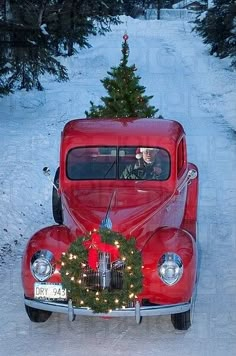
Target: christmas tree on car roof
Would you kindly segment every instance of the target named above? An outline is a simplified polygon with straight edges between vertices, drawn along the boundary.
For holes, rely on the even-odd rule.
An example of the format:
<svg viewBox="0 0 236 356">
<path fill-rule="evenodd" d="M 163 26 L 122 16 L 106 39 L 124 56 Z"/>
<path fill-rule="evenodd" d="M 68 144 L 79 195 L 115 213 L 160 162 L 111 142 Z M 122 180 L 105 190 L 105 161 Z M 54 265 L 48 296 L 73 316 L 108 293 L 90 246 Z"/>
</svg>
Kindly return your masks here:
<svg viewBox="0 0 236 356">
<path fill-rule="evenodd" d="M 106 72 L 110 75 L 106 77 L 101 81 L 109 96 L 100 97 L 103 104 L 99 105 L 94 105 L 94 103 L 90 101 L 91 107 L 89 112 L 85 110 L 86 117 L 91 118 L 97 118 L 101 117 L 106 118 L 110 118 L 115 117 L 119 118 L 124 117 L 136 117 L 149 118 L 154 116 L 158 110 L 153 106 L 149 105 L 149 100 L 153 98 L 153 96 L 144 95 L 146 87 L 139 84 L 140 77 L 135 74 L 137 68 L 133 65 L 129 66 L 128 64 L 129 50 L 128 41 L 128 36 L 126 33 L 123 37 L 122 50 L 122 57 L 118 67 L 112 67 L 110 71 Z"/>
</svg>

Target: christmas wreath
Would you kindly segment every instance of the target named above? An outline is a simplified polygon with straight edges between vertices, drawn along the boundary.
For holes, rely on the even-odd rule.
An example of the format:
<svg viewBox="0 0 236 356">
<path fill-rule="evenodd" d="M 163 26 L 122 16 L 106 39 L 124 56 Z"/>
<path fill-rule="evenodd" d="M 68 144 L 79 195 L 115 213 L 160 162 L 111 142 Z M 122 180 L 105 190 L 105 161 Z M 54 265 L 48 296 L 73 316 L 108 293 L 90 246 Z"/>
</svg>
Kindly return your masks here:
<svg viewBox="0 0 236 356">
<path fill-rule="evenodd" d="M 74 241 L 67 252 L 62 254 L 61 261 L 61 274 L 63 286 L 67 289 L 69 298 L 72 299 L 74 305 L 78 307 L 86 307 L 91 309 L 97 313 L 107 313 L 112 310 L 117 309 L 124 308 L 131 303 L 135 301 L 142 288 L 142 265 L 140 252 L 136 248 L 136 240 L 133 238 L 127 239 L 122 235 L 108 229 L 103 229 L 84 236 L 81 236 Z M 92 287 L 88 285 L 88 274 L 99 275 L 99 256 L 103 253 L 110 256 L 111 265 L 118 269 L 122 282 L 118 288 L 110 288 L 109 286 L 101 288 L 101 285 L 93 285 Z"/>
</svg>

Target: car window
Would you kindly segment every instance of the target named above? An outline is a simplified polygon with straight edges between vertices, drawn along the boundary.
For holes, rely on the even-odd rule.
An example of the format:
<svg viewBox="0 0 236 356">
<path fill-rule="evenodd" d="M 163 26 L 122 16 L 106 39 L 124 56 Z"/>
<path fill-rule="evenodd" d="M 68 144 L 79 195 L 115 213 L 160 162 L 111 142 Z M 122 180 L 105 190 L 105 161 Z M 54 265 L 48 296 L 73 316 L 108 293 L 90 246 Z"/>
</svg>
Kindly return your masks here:
<svg viewBox="0 0 236 356">
<path fill-rule="evenodd" d="M 179 144 L 177 150 L 177 172 L 178 176 L 180 176 L 186 168 L 187 163 L 186 160 L 186 153 L 185 155 L 186 149 L 186 145 L 183 137 Z"/>
<path fill-rule="evenodd" d="M 165 180 L 169 178 L 170 172 L 170 160 L 169 155 L 166 150 L 159 147 L 119 147 L 119 175 L 120 179 L 145 180 Z"/>
<path fill-rule="evenodd" d="M 68 178 L 75 180 L 103 179 L 116 179 L 117 173 L 116 175 L 117 167 L 116 163 L 117 161 L 117 147 L 78 147 L 69 151 L 67 158 L 67 174 Z"/>
<path fill-rule="evenodd" d="M 105 146 L 103 147 L 76 147 L 68 152 L 66 164 L 67 177 L 72 180 L 109 179 L 131 179 L 135 180 L 139 179 L 152 180 L 163 180 L 168 179 L 170 171 L 170 162 L 168 153 L 163 149 L 155 147 L 125 147 Z"/>
</svg>

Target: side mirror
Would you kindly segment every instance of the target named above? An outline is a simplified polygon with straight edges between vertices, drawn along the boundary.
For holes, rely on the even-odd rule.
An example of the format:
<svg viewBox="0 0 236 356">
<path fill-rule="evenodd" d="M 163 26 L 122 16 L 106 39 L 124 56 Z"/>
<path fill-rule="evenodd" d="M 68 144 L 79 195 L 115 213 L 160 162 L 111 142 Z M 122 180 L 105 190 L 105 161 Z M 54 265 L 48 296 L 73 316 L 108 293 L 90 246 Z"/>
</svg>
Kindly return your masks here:
<svg viewBox="0 0 236 356">
<path fill-rule="evenodd" d="M 184 181 L 178 188 L 176 192 L 176 194 L 179 194 L 187 182 L 188 186 L 189 185 L 191 184 L 192 180 L 196 178 L 198 175 L 198 174 L 197 170 L 193 169 L 190 169 L 187 174 L 187 177 L 185 181 L 184 179 Z"/>
<path fill-rule="evenodd" d="M 43 173 L 44 175 L 49 177 L 51 173 L 50 170 L 50 168 L 48 167 L 44 167 L 43 169 Z"/>
<path fill-rule="evenodd" d="M 58 188 L 52 180 L 50 176 L 51 172 L 49 167 L 44 167 L 43 169 L 43 173 L 49 180 L 52 184 L 58 193 Z"/>
<path fill-rule="evenodd" d="M 188 181 L 190 181 L 194 179 L 198 176 L 198 172 L 194 169 L 190 169 L 192 170 L 189 170 L 188 175 Z"/>
</svg>

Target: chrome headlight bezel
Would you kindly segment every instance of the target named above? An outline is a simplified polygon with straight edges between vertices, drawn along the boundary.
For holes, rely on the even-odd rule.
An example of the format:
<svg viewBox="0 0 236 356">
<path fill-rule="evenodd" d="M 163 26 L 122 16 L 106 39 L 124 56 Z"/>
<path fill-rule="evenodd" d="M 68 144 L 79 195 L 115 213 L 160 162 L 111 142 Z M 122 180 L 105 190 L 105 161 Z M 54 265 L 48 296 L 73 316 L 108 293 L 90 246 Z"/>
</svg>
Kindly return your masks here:
<svg viewBox="0 0 236 356">
<path fill-rule="evenodd" d="M 166 285 L 171 286 L 175 285 L 181 278 L 183 274 L 183 263 L 180 257 L 180 256 L 175 253 L 171 252 L 167 252 L 161 257 L 158 263 L 158 274 L 160 278 Z"/>
<path fill-rule="evenodd" d="M 55 259 L 53 254 L 48 250 L 39 250 L 32 256 L 30 266 L 31 272 L 34 278 L 38 281 L 42 282 L 47 280 L 51 277 L 54 272 L 55 268 Z"/>
</svg>

